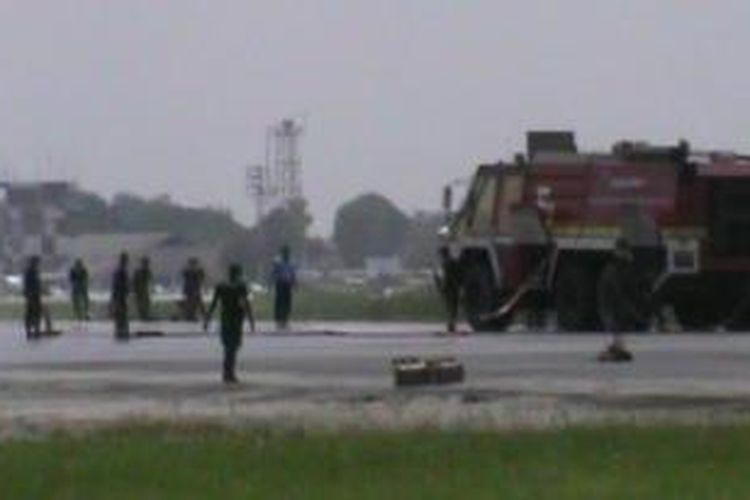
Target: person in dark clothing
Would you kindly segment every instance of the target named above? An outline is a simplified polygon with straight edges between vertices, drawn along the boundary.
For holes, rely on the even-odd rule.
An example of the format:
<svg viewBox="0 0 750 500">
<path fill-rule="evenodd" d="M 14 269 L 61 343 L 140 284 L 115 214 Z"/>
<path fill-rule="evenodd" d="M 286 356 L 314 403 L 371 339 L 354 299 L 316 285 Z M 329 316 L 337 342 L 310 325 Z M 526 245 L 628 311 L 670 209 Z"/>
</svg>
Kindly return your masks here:
<svg viewBox="0 0 750 500">
<path fill-rule="evenodd" d="M 612 342 L 599 354 L 599 361 L 628 361 L 632 359 L 632 353 L 625 348 L 623 333 L 637 330 L 647 323 L 648 313 L 639 272 L 634 263 L 634 258 L 631 247 L 625 239 L 617 239 L 614 254 L 603 270 L 598 286 L 597 295 L 600 317 L 606 331 L 612 333 Z"/>
<path fill-rule="evenodd" d="M 135 297 L 138 319 L 142 321 L 149 321 L 152 319 L 151 312 L 151 292 L 153 277 L 148 257 L 144 257 L 140 260 L 140 264 L 133 274 L 133 290 Z"/>
<path fill-rule="evenodd" d="M 74 313 L 77 320 L 81 321 L 90 319 L 89 312 L 89 303 L 88 285 L 89 279 L 88 272 L 81 259 L 77 259 L 69 272 L 69 281 L 71 289 L 71 296 Z"/>
<path fill-rule="evenodd" d="M 206 312 L 202 294 L 205 280 L 205 273 L 197 258 L 189 258 L 187 265 L 182 271 L 183 283 L 183 307 L 184 319 L 188 321 L 197 321 L 199 312 L 201 317 L 205 317 Z"/>
<path fill-rule="evenodd" d="M 277 329 L 282 330 L 288 327 L 292 306 L 293 291 L 296 285 L 296 271 L 295 267 L 290 260 L 290 251 L 289 247 L 285 245 L 280 250 L 280 257 L 274 261 L 271 277 L 275 290 L 274 313 L 274 318 L 276 323 Z"/>
<path fill-rule="evenodd" d="M 448 247 L 442 246 L 439 251 L 439 255 L 442 269 L 442 277 L 438 280 L 438 285 L 445 302 L 447 313 L 447 332 L 455 332 L 458 315 L 458 313 L 462 276 L 460 261 L 452 256 Z"/>
<path fill-rule="evenodd" d="M 251 331 L 255 332 L 255 322 L 252 307 L 248 298 L 248 290 L 242 279 L 242 270 L 239 265 L 234 264 L 229 267 L 228 276 L 228 281 L 217 285 L 214 292 L 213 297 L 204 320 L 204 330 L 207 331 L 214 311 L 217 305 L 221 305 L 221 321 L 220 330 L 222 345 L 224 350 L 222 376 L 224 383 L 237 383 L 237 379 L 235 369 L 237 353 L 242 343 L 242 328 L 245 318 L 249 322 Z"/>
<path fill-rule="evenodd" d="M 547 314 L 550 301 L 549 292 L 546 283 L 550 250 L 548 245 L 530 245 L 519 246 L 525 261 L 525 266 L 528 270 L 528 274 L 525 279 L 527 289 L 523 301 L 526 311 L 525 323 L 528 330 L 533 331 L 544 330 L 547 325 Z"/>
<path fill-rule="evenodd" d="M 29 260 L 23 275 L 23 294 L 25 301 L 25 331 L 27 339 L 31 340 L 41 337 L 42 301 L 42 286 L 39 267 L 41 259 L 37 256 L 32 256 Z"/>
<path fill-rule="evenodd" d="M 120 255 L 119 264 L 112 277 L 111 301 L 111 313 L 114 320 L 115 329 L 114 333 L 117 340 L 127 340 L 129 336 L 128 298 L 130 291 L 130 286 L 128 268 L 128 254 L 124 252 Z"/>
</svg>

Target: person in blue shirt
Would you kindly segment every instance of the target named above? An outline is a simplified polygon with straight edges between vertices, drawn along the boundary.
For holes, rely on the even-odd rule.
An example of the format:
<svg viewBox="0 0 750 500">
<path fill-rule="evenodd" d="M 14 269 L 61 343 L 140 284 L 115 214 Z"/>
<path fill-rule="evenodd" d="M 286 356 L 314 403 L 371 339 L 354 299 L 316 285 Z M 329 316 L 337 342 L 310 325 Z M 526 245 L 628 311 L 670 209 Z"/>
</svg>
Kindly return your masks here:
<svg viewBox="0 0 750 500">
<path fill-rule="evenodd" d="M 275 292 L 274 299 L 274 318 L 276 323 L 277 329 L 282 330 L 288 327 L 290 315 L 291 316 L 293 291 L 296 286 L 296 270 L 290 259 L 290 248 L 285 244 L 280 250 L 279 256 L 274 262 L 271 277 L 274 287 Z"/>
</svg>

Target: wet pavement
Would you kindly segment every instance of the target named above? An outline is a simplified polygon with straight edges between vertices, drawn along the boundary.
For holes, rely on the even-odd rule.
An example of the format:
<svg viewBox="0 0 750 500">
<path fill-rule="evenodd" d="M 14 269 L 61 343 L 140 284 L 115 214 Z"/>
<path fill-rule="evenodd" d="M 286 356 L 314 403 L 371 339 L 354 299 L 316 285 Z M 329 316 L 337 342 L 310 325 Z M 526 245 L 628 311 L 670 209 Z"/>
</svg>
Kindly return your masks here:
<svg viewBox="0 0 750 500">
<path fill-rule="evenodd" d="M 247 336 L 239 358 L 240 385 L 227 387 L 220 382 L 219 371 L 221 351 L 216 333 L 203 333 L 196 325 L 181 323 L 150 324 L 143 329 L 164 331 L 165 336 L 115 343 L 109 323 L 62 324 L 63 336 L 27 343 L 17 323 L 0 323 L 0 437 L 32 429 L 76 426 L 134 419 L 209 420 L 241 425 L 307 426 L 328 428 L 351 427 L 469 426 L 474 427 L 541 426 L 584 422 L 645 420 L 732 421 L 750 416 L 750 335 L 707 334 L 701 335 L 672 334 L 632 336 L 629 342 L 636 361 L 622 364 L 601 364 L 594 359 L 606 340 L 603 335 L 521 334 L 450 336 L 440 335 L 440 324 L 310 323 L 295 325 L 294 330 L 278 333 L 261 323 L 259 335 Z M 393 384 L 390 359 L 403 355 L 454 356 L 465 365 L 467 377 L 463 384 L 396 389 Z"/>
</svg>

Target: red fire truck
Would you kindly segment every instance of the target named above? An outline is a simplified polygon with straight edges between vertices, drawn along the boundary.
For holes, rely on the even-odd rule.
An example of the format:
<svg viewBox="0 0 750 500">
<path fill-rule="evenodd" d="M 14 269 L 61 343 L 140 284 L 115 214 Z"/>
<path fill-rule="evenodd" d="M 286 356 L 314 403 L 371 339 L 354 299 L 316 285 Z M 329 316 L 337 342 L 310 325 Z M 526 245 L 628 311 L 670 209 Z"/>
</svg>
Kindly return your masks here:
<svg viewBox="0 0 750 500">
<path fill-rule="evenodd" d="M 559 328 L 566 331 L 589 331 L 601 328 L 595 292 L 601 271 L 618 238 L 625 238 L 635 250 L 636 262 L 647 278 L 656 311 L 671 307 L 684 329 L 708 329 L 719 325 L 736 330 L 750 325 L 750 281 L 750 157 L 722 151 L 693 151 L 685 140 L 673 146 L 656 146 L 640 142 L 621 141 L 606 152 L 579 152 L 572 132 L 538 131 L 527 134 L 527 153 L 510 161 L 479 166 L 470 183 L 465 200 L 441 232 L 441 243 L 459 263 L 464 311 L 471 326 L 479 330 L 502 330 L 520 310 L 540 306 L 555 310 Z M 446 190 L 446 206 L 451 195 L 449 186 Z"/>
</svg>

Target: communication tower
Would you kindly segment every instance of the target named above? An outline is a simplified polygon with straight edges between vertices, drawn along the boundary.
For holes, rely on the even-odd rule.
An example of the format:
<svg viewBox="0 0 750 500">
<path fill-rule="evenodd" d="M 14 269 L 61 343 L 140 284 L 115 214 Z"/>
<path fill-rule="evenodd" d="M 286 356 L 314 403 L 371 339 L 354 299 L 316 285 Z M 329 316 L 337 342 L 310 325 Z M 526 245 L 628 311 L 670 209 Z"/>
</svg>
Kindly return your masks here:
<svg viewBox="0 0 750 500">
<path fill-rule="evenodd" d="M 261 220 L 268 210 L 287 204 L 289 201 L 303 196 L 301 168 L 302 162 L 300 147 L 300 141 L 304 128 L 300 121 L 287 118 L 269 127 L 266 132 L 266 142 L 265 146 L 266 154 L 265 163 L 246 167 L 246 191 L 249 197 L 255 201 L 256 221 Z"/>
<path fill-rule="evenodd" d="M 300 124 L 291 119 L 285 119 L 273 128 L 272 135 L 273 139 L 274 165 L 273 169 L 277 179 L 277 186 L 282 203 L 302 196 L 301 161 L 299 146 L 299 141 L 303 130 Z"/>
</svg>

